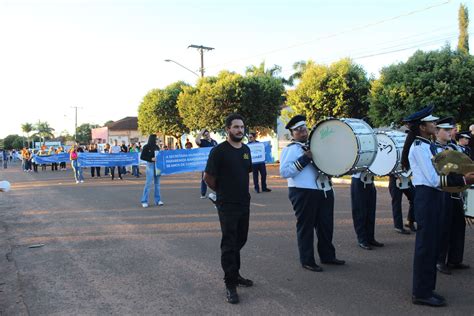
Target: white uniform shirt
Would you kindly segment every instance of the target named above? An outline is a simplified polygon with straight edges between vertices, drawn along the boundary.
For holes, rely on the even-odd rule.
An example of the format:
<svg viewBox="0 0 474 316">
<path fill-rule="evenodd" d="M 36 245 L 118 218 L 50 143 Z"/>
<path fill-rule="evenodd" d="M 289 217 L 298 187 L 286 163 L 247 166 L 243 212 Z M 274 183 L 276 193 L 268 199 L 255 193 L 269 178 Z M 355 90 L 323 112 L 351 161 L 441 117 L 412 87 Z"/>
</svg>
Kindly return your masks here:
<svg viewBox="0 0 474 316">
<path fill-rule="evenodd" d="M 440 188 L 440 177 L 435 168 L 432 161 L 433 155 L 431 151 L 431 142 L 427 139 L 421 137 L 417 137 L 411 146 L 410 149 L 408 158 L 412 172 L 412 182 L 415 186 L 419 185 L 423 185 L 428 186 L 434 188 Z"/>
<path fill-rule="evenodd" d="M 297 160 L 304 154 L 301 143 L 293 143 L 283 149 L 280 158 L 280 173 L 281 177 L 286 178 L 288 183 L 288 187 L 292 187 L 301 188 L 322 190 L 327 191 L 332 189 L 328 177 L 317 170 L 312 163 L 309 163 L 301 169 L 301 166 Z"/>
</svg>

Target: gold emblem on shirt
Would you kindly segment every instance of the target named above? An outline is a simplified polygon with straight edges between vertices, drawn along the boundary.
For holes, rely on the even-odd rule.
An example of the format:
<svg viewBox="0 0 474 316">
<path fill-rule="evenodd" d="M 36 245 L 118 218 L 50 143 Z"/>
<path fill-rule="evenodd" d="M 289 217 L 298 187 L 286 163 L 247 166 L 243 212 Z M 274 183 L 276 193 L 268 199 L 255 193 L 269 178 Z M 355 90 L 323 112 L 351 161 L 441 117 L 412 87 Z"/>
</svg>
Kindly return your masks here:
<svg viewBox="0 0 474 316">
<path fill-rule="evenodd" d="M 249 154 L 248 153 L 244 153 L 243 158 L 246 160 L 250 159 L 249 158 Z"/>
</svg>

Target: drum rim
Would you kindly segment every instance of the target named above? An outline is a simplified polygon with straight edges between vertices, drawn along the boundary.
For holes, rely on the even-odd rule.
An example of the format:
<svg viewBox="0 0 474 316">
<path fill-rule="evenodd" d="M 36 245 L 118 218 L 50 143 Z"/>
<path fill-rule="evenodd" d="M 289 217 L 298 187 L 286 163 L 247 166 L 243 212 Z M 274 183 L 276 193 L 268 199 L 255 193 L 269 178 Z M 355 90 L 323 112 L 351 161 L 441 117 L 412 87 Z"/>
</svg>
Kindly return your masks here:
<svg viewBox="0 0 474 316">
<path fill-rule="evenodd" d="M 366 169 L 376 176 L 381 177 L 386 176 L 391 174 L 395 174 L 396 172 L 397 167 L 401 165 L 401 154 L 397 149 L 397 159 L 398 163 L 393 167 L 389 173 L 385 174 L 378 174 L 373 172 L 370 168 L 375 161 L 376 158 L 375 157 L 373 161 L 372 164 Z M 396 131 L 378 131 L 374 133 L 376 136 L 377 138 L 377 134 L 383 134 L 387 136 L 393 143 L 395 145 L 396 145 L 392 138 L 390 137 L 388 133 L 391 132 L 398 132 Z"/>
<path fill-rule="evenodd" d="M 311 139 L 313 134 L 317 128 L 319 126 L 323 123 L 332 120 L 339 121 L 343 123 L 351 129 L 354 133 L 354 135 L 357 135 L 351 125 L 345 121 L 349 119 L 353 119 L 355 118 L 340 118 L 328 117 L 317 122 L 311 130 L 307 142 L 310 149 L 311 149 Z M 358 169 L 353 167 L 359 162 L 360 156 L 361 155 L 357 155 L 353 161 L 351 169 L 341 174 L 334 174 L 328 173 L 320 169 L 312 159 L 312 163 L 318 170 L 324 174 L 334 177 L 338 177 L 353 173 L 348 173 L 352 170 L 356 171 L 355 173 L 366 170 L 368 170 L 368 166 L 363 170 L 355 170 Z M 359 138 L 356 137 L 357 148 L 359 154 L 361 151 L 361 146 Z M 357 120 L 362 122 L 366 125 L 373 130 L 371 126 L 361 119 L 355 119 Z M 374 158 L 371 163 L 375 160 L 375 155 Z"/>
</svg>

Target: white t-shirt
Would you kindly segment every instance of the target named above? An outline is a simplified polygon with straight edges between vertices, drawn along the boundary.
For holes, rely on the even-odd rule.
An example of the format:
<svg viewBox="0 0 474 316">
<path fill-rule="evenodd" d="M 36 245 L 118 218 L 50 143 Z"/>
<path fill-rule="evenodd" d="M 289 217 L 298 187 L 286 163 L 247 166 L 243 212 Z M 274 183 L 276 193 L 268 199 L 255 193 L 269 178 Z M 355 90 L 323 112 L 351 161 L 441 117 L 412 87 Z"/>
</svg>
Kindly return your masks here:
<svg viewBox="0 0 474 316">
<path fill-rule="evenodd" d="M 118 146 L 112 146 L 110 150 L 110 153 L 120 153 L 121 151 L 121 147 L 117 145 Z"/>
</svg>

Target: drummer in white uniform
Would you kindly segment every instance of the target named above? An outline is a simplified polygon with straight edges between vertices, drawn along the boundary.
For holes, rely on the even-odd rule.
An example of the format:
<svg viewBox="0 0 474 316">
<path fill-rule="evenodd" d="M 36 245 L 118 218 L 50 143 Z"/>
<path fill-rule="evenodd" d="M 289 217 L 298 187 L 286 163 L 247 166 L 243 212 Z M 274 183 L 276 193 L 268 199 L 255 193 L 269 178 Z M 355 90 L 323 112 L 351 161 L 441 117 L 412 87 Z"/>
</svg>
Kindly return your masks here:
<svg viewBox="0 0 474 316">
<path fill-rule="evenodd" d="M 343 265 L 346 261 L 337 259 L 332 241 L 334 224 L 334 194 L 330 180 L 327 176 L 316 169 L 312 162 L 312 153 L 306 145 L 308 138 L 308 132 L 305 116 L 295 115 L 286 126 L 290 131 L 293 141 L 282 151 L 280 161 L 280 176 L 288 180 L 289 198 L 295 212 L 296 220 L 297 238 L 300 261 L 303 268 L 316 272 L 322 271 L 321 267 L 316 264 L 314 253 L 314 230 L 318 239 L 318 251 L 321 263 L 326 264 Z"/>
</svg>

